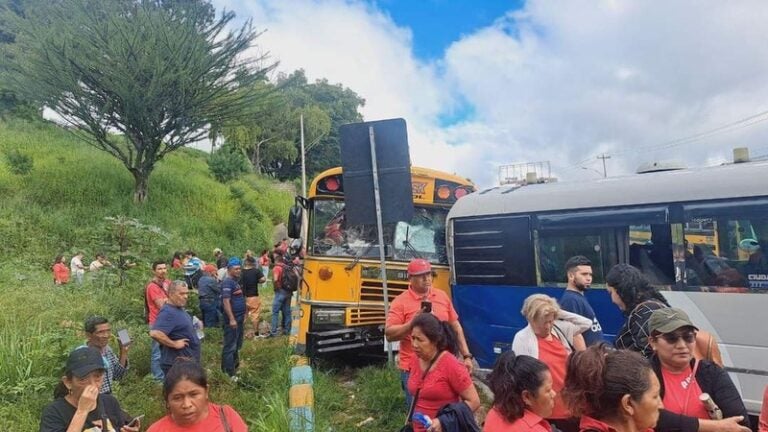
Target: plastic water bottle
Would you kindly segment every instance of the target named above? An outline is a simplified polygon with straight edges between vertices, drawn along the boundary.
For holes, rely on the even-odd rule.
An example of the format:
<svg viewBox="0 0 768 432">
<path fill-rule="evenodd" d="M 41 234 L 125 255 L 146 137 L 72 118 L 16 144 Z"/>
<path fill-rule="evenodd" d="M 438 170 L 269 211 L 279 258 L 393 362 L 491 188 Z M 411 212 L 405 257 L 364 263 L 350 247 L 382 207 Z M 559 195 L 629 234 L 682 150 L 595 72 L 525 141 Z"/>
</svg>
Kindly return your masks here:
<svg viewBox="0 0 768 432">
<path fill-rule="evenodd" d="M 417 412 L 413 414 L 413 419 L 421 424 L 424 428 L 428 428 L 432 426 L 432 421 L 430 417 L 422 413 L 418 412 Z"/>
</svg>

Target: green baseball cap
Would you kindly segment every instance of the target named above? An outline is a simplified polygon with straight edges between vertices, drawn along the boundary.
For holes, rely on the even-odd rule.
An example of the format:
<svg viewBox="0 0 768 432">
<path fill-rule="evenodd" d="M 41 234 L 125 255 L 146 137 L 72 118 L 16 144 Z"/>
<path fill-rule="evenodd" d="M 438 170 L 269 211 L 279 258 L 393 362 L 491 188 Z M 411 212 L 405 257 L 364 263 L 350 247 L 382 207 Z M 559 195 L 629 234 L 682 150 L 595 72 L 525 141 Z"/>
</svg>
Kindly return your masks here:
<svg viewBox="0 0 768 432">
<path fill-rule="evenodd" d="M 652 333 L 670 333 L 682 327 L 692 327 L 698 331 L 698 329 L 691 321 L 687 314 L 681 309 L 670 307 L 656 310 L 652 313 L 649 322 L 649 331 Z"/>
</svg>

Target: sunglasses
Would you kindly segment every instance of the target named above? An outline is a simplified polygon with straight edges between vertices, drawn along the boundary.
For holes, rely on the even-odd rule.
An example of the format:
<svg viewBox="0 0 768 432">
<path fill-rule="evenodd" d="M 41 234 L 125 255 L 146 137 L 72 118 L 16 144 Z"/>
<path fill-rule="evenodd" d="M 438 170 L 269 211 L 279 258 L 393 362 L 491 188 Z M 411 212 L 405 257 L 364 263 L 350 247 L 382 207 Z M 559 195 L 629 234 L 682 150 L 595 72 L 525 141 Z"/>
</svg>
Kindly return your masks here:
<svg viewBox="0 0 768 432">
<path fill-rule="evenodd" d="M 664 339 L 668 344 L 675 344 L 682 338 L 685 343 L 693 343 L 696 337 L 696 333 L 691 331 L 687 332 L 681 333 L 666 333 L 656 336 L 657 339 L 660 338 Z"/>
</svg>

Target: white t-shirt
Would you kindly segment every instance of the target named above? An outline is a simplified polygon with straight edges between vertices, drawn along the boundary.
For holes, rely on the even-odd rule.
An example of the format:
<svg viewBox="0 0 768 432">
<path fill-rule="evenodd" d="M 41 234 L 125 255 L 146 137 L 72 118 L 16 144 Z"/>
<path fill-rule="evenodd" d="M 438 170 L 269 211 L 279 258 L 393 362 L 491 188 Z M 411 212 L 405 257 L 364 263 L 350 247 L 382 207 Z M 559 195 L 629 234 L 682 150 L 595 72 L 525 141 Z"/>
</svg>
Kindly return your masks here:
<svg viewBox="0 0 768 432">
<path fill-rule="evenodd" d="M 82 263 L 81 259 L 76 256 L 71 259 L 70 266 L 70 268 L 72 273 L 84 273 L 84 267 Z"/>
</svg>

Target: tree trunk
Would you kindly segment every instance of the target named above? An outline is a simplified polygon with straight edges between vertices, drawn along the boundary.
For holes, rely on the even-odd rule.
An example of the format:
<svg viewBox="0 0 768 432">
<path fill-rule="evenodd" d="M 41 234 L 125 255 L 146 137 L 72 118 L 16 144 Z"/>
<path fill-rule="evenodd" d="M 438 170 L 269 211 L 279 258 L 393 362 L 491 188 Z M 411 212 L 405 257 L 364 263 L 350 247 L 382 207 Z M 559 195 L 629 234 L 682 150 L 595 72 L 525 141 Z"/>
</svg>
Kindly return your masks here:
<svg viewBox="0 0 768 432">
<path fill-rule="evenodd" d="M 135 181 L 133 201 L 137 204 L 141 204 L 145 203 L 148 197 L 148 182 L 149 174 L 139 170 L 133 171 L 132 172 Z"/>
<path fill-rule="evenodd" d="M 253 162 L 254 167 L 256 174 L 261 174 L 260 157 L 260 151 L 261 143 L 257 143 L 255 147 Z"/>
</svg>

